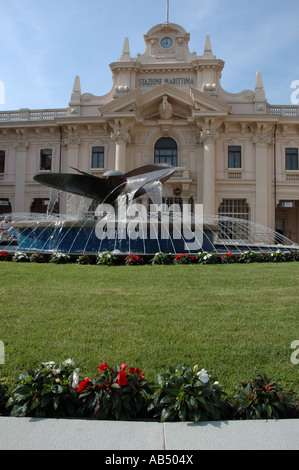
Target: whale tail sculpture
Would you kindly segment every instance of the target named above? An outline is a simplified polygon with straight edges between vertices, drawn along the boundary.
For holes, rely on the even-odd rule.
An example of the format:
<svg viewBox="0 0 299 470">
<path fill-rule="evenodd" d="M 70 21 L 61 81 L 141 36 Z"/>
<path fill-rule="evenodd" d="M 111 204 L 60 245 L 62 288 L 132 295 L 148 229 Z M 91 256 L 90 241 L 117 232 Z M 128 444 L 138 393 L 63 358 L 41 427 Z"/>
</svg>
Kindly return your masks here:
<svg viewBox="0 0 299 470">
<path fill-rule="evenodd" d="M 109 171 L 105 173 L 100 177 L 76 169 L 80 174 L 57 173 L 43 174 L 38 174 L 33 177 L 34 181 L 52 188 L 64 191 L 89 198 L 97 201 L 100 203 L 115 204 L 118 197 L 131 192 L 132 184 L 136 182 L 135 188 L 134 199 L 143 195 L 146 191 L 146 186 L 158 181 L 162 183 L 168 180 L 175 171 L 175 167 L 164 164 L 150 164 L 135 169 L 125 174 L 118 171 Z"/>
</svg>

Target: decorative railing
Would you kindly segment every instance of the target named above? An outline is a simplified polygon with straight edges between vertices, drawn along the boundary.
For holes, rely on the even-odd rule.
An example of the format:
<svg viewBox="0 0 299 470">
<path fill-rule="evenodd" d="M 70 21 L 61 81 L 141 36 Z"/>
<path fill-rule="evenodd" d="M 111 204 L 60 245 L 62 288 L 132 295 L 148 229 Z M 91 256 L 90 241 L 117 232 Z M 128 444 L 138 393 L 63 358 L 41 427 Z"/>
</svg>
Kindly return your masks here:
<svg viewBox="0 0 299 470">
<path fill-rule="evenodd" d="M 286 178 L 286 181 L 294 181 L 298 182 L 299 180 L 299 173 L 295 173 L 293 174 L 288 174 L 284 175 L 286 176 L 285 180 Z"/>
<path fill-rule="evenodd" d="M 174 180 L 179 180 L 181 179 L 190 180 L 190 169 L 183 167 L 177 167 L 176 171 L 174 172 L 172 176 L 169 180 L 170 182 L 174 182 Z"/>
<path fill-rule="evenodd" d="M 11 121 L 34 121 L 49 120 L 53 120 L 62 118 L 67 117 L 68 114 L 66 109 L 41 110 L 36 110 L 22 109 L 18 111 L 12 111 L 0 112 L 0 122 Z"/>
<path fill-rule="evenodd" d="M 270 106 L 269 104 L 268 109 L 268 113 L 272 115 L 278 115 L 288 117 L 299 117 L 299 106 Z"/>
</svg>

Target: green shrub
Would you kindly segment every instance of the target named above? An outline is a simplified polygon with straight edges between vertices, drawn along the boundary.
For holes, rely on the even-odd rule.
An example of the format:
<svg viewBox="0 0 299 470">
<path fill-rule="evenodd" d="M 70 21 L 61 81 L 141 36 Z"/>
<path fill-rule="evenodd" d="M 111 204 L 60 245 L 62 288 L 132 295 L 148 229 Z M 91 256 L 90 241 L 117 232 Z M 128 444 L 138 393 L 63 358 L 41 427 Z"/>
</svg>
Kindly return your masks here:
<svg viewBox="0 0 299 470">
<path fill-rule="evenodd" d="M 143 257 L 136 255 L 129 254 L 125 259 L 125 265 L 141 265 L 145 264 L 144 259 Z"/>
<path fill-rule="evenodd" d="M 172 264 L 173 260 L 173 258 L 171 254 L 168 254 L 160 252 L 158 253 L 156 253 L 154 257 L 150 260 L 150 263 L 153 265 L 168 265 Z"/>
<path fill-rule="evenodd" d="M 245 419 L 274 419 L 285 418 L 293 407 L 294 405 L 290 399 L 285 395 L 281 387 L 274 382 L 269 380 L 265 375 L 261 375 L 240 383 L 242 384 L 237 388 L 238 394 L 234 397 L 237 401 L 237 413 Z"/>
<path fill-rule="evenodd" d="M 158 376 L 159 387 L 156 391 L 149 405 L 148 410 L 153 413 L 153 416 L 159 418 L 161 422 L 170 421 L 189 421 L 196 422 L 201 421 L 218 420 L 222 417 L 224 410 L 224 404 L 221 399 L 224 394 L 218 382 L 211 383 L 207 373 L 204 369 L 199 370 L 198 365 L 193 368 L 178 365 L 175 369 L 169 366 L 169 372 Z"/>
<path fill-rule="evenodd" d="M 149 395 L 152 393 L 150 386 L 146 381 L 142 370 L 130 367 L 128 368 L 125 363 L 112 369 L 106 362 L 99 365 L 98 375 L 93 379 L 87 378 L 79 384 L 77 391 L 79 395 L 84 412 L 87 417 L 94 418 L 101 420 L 109 420 L 113 419 L 126 421 L 144 417 L 146 414 Z"/>
<path fill-rule="evenodd" d="M 50 261 L 50 263 L 57 264 L 66 264 L 71 262 L 71 258 L 70 255 L 63 253 L 55 253 L 51 256 Z"/>
<path fill-rule="evenodd" d="M 248 251 L 246 251 L 240 255 L 239 262 L 242 263 L 250 263 L 257 262 L 260 254 L 250 250 Z"/>
<path fill-rule="evenodd" d="M 44 363 L 38 370 L 22 373 L 17 381 L 17 385 L 10 394 L 7 406 L 10 410 L 10 416 L 15 417 L 55 418 L 66 417 L 73 417 L 83 415 L 80 411 L 78 397 L 75 390 L 78 385 L 78 371 L 70 359 L 57 366 L 54 362 Z"/>
<path fill-rule="evenodd" d="M 91 256 L 84 254 L 78 257 L 76 261 L 78 265 L 88 265 L 95 264 L 95 257 L 93 256 Z"/>
<path fill-rule="evenodd" d="M 106 252 L 101 252 L 97 255 L 96 264 L 99 265 L 104 265 L 113 266 L 119 263 L 117 262 L 119 261 L 117 256 L 111 252 L 105 251 Z"/>
<path fill-rule="evenodd" d="M 238 259 L 235 255 L 230 252 L 228 253 L 227 253 L 222 256 L 221 257 L 221 263 L 225 264 L 228 263 L 235 263 L 239 260 Z"/>
<path fill-rule="evenodd" d="M 279 250 L 276 251 L 271 253 L 270 256 L 270 261 L 275 262 L 285 262 L 287 259 L 286 254 L 283 252 Z"/>
<path fill-rule="evenodd" d="M 6 404 L 8 400 L 8 388 L 4 381 L 0 381 L 0 416 L 6 416 L 9 414 L 7 410 Z"/>
<path fill-rule="evenodd" d="M 197 262 L 197 259 L 195 255 L 194 255 L 183 253 L 184 254 L 179 254 L 175 255 L 173 262 L 175 264 L 193 264 Z"/>
<path fill-rule="evenodd" d="M 42 253 L 34 253 L 30 255 L 30 262 L 37 263 L 45 263 L 49 261 L 50 256 L 46 254 Z"/>
<path fill-rule="evenodd" d="M 16 252 L 13 257 L 12 260 L 14 262 L 30 262 L 30 258 L 28 254 L 21 252 Z"/>
<path fill-rule="evenodd" d="M 219 257 L 218 257 L 216 252 L 208 253 L 210 252 L 202 252 L 197 254 L 197 262 L 200 264 L 217 264 L 219 261 Z"/>
<path fill-rule="evenodd" d="M 12 255 L 9 253 L 5 251 L 0 251 L 0 261 L 11 261 L 12 259 Z"/>
</svg>

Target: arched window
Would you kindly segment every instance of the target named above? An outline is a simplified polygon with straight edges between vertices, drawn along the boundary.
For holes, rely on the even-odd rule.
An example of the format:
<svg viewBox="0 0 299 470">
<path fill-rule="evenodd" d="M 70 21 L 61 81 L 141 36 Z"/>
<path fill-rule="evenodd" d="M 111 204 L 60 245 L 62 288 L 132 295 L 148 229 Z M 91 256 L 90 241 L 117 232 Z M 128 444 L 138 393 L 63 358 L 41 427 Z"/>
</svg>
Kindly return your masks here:
<svg viewBox="0 0 299 470">
<path fill-rule="evenodd" d="M 155 153 L 154 158 L 155 156 L 154 163 L 165 163 L 176 167 L 178 163 L 178 157 L 177 144 L 173 138 L 167 137 L 163 137 L 158 140 L 155 145 Z"/>
</svg>

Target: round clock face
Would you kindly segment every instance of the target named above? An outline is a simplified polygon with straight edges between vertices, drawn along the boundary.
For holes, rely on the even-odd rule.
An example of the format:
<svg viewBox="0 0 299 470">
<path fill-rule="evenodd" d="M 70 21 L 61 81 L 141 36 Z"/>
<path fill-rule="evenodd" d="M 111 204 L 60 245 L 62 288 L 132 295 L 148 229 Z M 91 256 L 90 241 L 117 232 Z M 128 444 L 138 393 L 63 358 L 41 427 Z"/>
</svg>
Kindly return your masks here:
<svg viewBox="0 0 299 470">
<path fill-rule="evenodd" d="M 170 48 L 173 44 L 173 40 L 169 37 L 164 37 L 161 41 L 161 46 L 164 48 Z"/>
</svg>

